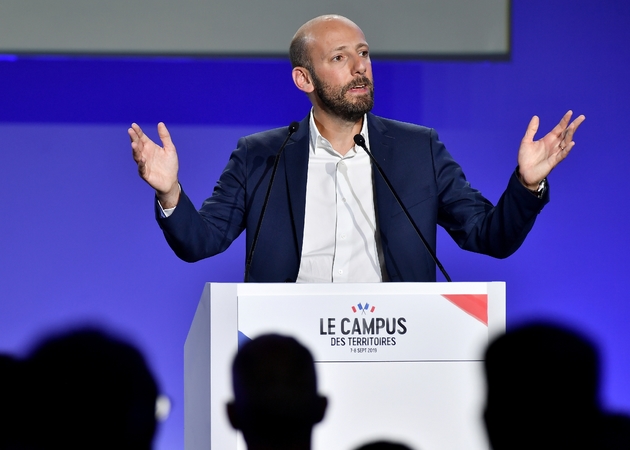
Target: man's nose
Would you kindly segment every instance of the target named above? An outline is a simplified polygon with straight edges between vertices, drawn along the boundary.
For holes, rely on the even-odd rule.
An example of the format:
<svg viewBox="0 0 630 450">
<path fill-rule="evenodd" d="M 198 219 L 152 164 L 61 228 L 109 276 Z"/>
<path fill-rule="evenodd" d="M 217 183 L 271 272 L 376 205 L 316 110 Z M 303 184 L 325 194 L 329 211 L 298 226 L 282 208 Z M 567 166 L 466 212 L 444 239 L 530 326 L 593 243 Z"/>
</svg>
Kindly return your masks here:
<svg viewBox="0 0 630 450">
<path fill-rule="evenodd" d="M 353 73 L 364 75 L 367 70 L 367 62 L 364 58 L 359 55 L 358 55 L 354 57 L 353 66 Z"/>
</svg>

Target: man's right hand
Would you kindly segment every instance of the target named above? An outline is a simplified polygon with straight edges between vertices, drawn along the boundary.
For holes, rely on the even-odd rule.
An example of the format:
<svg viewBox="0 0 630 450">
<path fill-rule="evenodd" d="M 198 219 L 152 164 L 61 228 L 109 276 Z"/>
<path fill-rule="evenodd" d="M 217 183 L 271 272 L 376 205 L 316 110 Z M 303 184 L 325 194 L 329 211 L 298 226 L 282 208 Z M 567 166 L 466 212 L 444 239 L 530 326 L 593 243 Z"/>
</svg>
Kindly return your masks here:
<svg viewBox="0 0 630 450">
<path fill-rule="evenodd" d="M 162 208 L 166 209 L 175 207 L 178 203 L 180 190 L 178 179 L 178 158 L 176 149 L 172 142 L 170 135 L 164 123 L 160 122 L 158 126 L 158 133 L 163 146 L 159 146 L 143 133 L 142 129 L 134 122 L 128 130 L 134 159 L 137 163 L 140 176 L 155 190 Z"/>
</svg>

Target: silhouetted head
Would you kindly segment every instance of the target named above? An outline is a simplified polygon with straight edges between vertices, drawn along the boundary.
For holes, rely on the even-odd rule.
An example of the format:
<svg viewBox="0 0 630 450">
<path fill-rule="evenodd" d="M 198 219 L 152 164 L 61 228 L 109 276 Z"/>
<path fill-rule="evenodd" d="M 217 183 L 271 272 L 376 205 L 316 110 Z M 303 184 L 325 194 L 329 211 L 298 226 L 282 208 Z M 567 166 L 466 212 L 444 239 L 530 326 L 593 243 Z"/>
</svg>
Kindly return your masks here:
<svg viewBox="0 0 630 450">
<path fill-rule="evenodd" d="M 258 445 L 274 445 L 280 447 L 292 443 L 303 443 L 305 447 L 309 445 L 312 427 L 323 419 L 327 403 L 326 399 L 317 393 L 317 383 L 313 358 L 309 351 L 293 338 L 271 334 L 261 336 L 245 344 L 238 352 L 233 362 L 232 373 L 234 400 L 228 404 L 228 415 L 234 428 L 241 430 L 250 450 Z"/>
<path fill-rule="evenodd" d="M 389 441 L 381 440 L 380 441 L 376 441 L 365 444 L 354 450 L 411 450 L 411 448 L 403 444 Z"/>
<path fill-rule="evenodd" d="M 0 449 L 6 449 L 18 448 L 22 433 L 23 413 L 21 406 L 23 405 L 24 398 L 24 380 L 22 362 L 14 356 L 7 354 L 0 354 Z"/>
<path fill-rule="evenodd" d="M 499 337 L 488 347 L 485 357 L 485 367 L 487 386 L 487 402 L 484 416 L 489 438 L 494 450 L 535 448 L 539 449 L 570 448 L 573 444 L 586 445 L 593 436 L 593 426 L 599 413 L 598 391 L 599 373 L 597 351 L 589 341 L 572 331 L 549 324 L 535 324 L 518 328 Z"/>
<path fill-rule="evenodd" d="M 88 449 L 150 449 L 156 428 L 155 409 L 158 392 L 157 385 L 140 352 L 129 344 L 93 329 L 84 329 L 62 334 L 44 340 L 32 353 L 27 363 L 35 395 L 32 400 L 37 447 L 42 448 Z"/>
</svg>

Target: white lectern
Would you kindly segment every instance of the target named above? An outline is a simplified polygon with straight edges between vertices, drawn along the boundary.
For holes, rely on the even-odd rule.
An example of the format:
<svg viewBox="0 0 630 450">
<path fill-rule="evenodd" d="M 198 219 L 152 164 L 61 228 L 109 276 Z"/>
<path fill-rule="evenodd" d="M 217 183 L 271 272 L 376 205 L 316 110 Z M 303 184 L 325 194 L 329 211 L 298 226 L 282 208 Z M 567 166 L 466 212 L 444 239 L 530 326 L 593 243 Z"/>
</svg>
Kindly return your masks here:
<svg viewBox="0 0 630 450">
<path fill-rule="evenodd" d="M 349 284 L 206 284 L 185 344 L 185 450 L 245 450 L 243 439 L 229 426 L 224 404 L 231 398 L 230 367 L 240 341 L 270 332 L 294 336 L 312 351 L 316 363 L 320 392 L 329 397 L 329 407 L 324 421 L 315 428 L 313 442 L 315 450 L 349 450 L 366 442 L 382 438 L 404 442 L 418 450 L 486 450 L 488 446 L 483 428 L 482 410 L 485 391 L 482 370 L 483 351 L 492 336 L 505 330 L 505 284 L 501 282 L 487 283 L 385 283 Z"/>
</svg>

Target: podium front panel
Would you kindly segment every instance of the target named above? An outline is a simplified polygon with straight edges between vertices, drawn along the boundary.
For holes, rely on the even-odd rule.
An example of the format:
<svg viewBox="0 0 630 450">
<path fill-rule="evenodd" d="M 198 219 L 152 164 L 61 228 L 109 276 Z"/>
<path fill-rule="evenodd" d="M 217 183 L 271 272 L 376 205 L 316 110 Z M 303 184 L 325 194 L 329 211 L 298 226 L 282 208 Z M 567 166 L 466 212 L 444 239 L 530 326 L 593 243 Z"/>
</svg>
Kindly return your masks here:
<svg viewBox="0 0 630 450">
<path fill-rule="evenodd" d="M 375 283 L 371 284 L 208 284 L 205 288 L 187 340 L 185 354 L 186 450 L 214 448 L 245 449 L 243 441 L 229 425 L 224 405 L 231 398 L 230 365 L 239 343 L 268 332 L 294 336 L 312 351 L 315 360 L 321 394 L 329 396 L 329 407 L 324 421 L 314 429 L 314 450 L 335 448 L 350 449 L 368 441 L 385 438 L 405 442 L 413 448 L 461 449 L 484 450 L 488 448 L 481 418 L 484 394 L 482 371 L 482 355 L 490 337 L 505 330 L 505 283 Z"/>
</svg>

